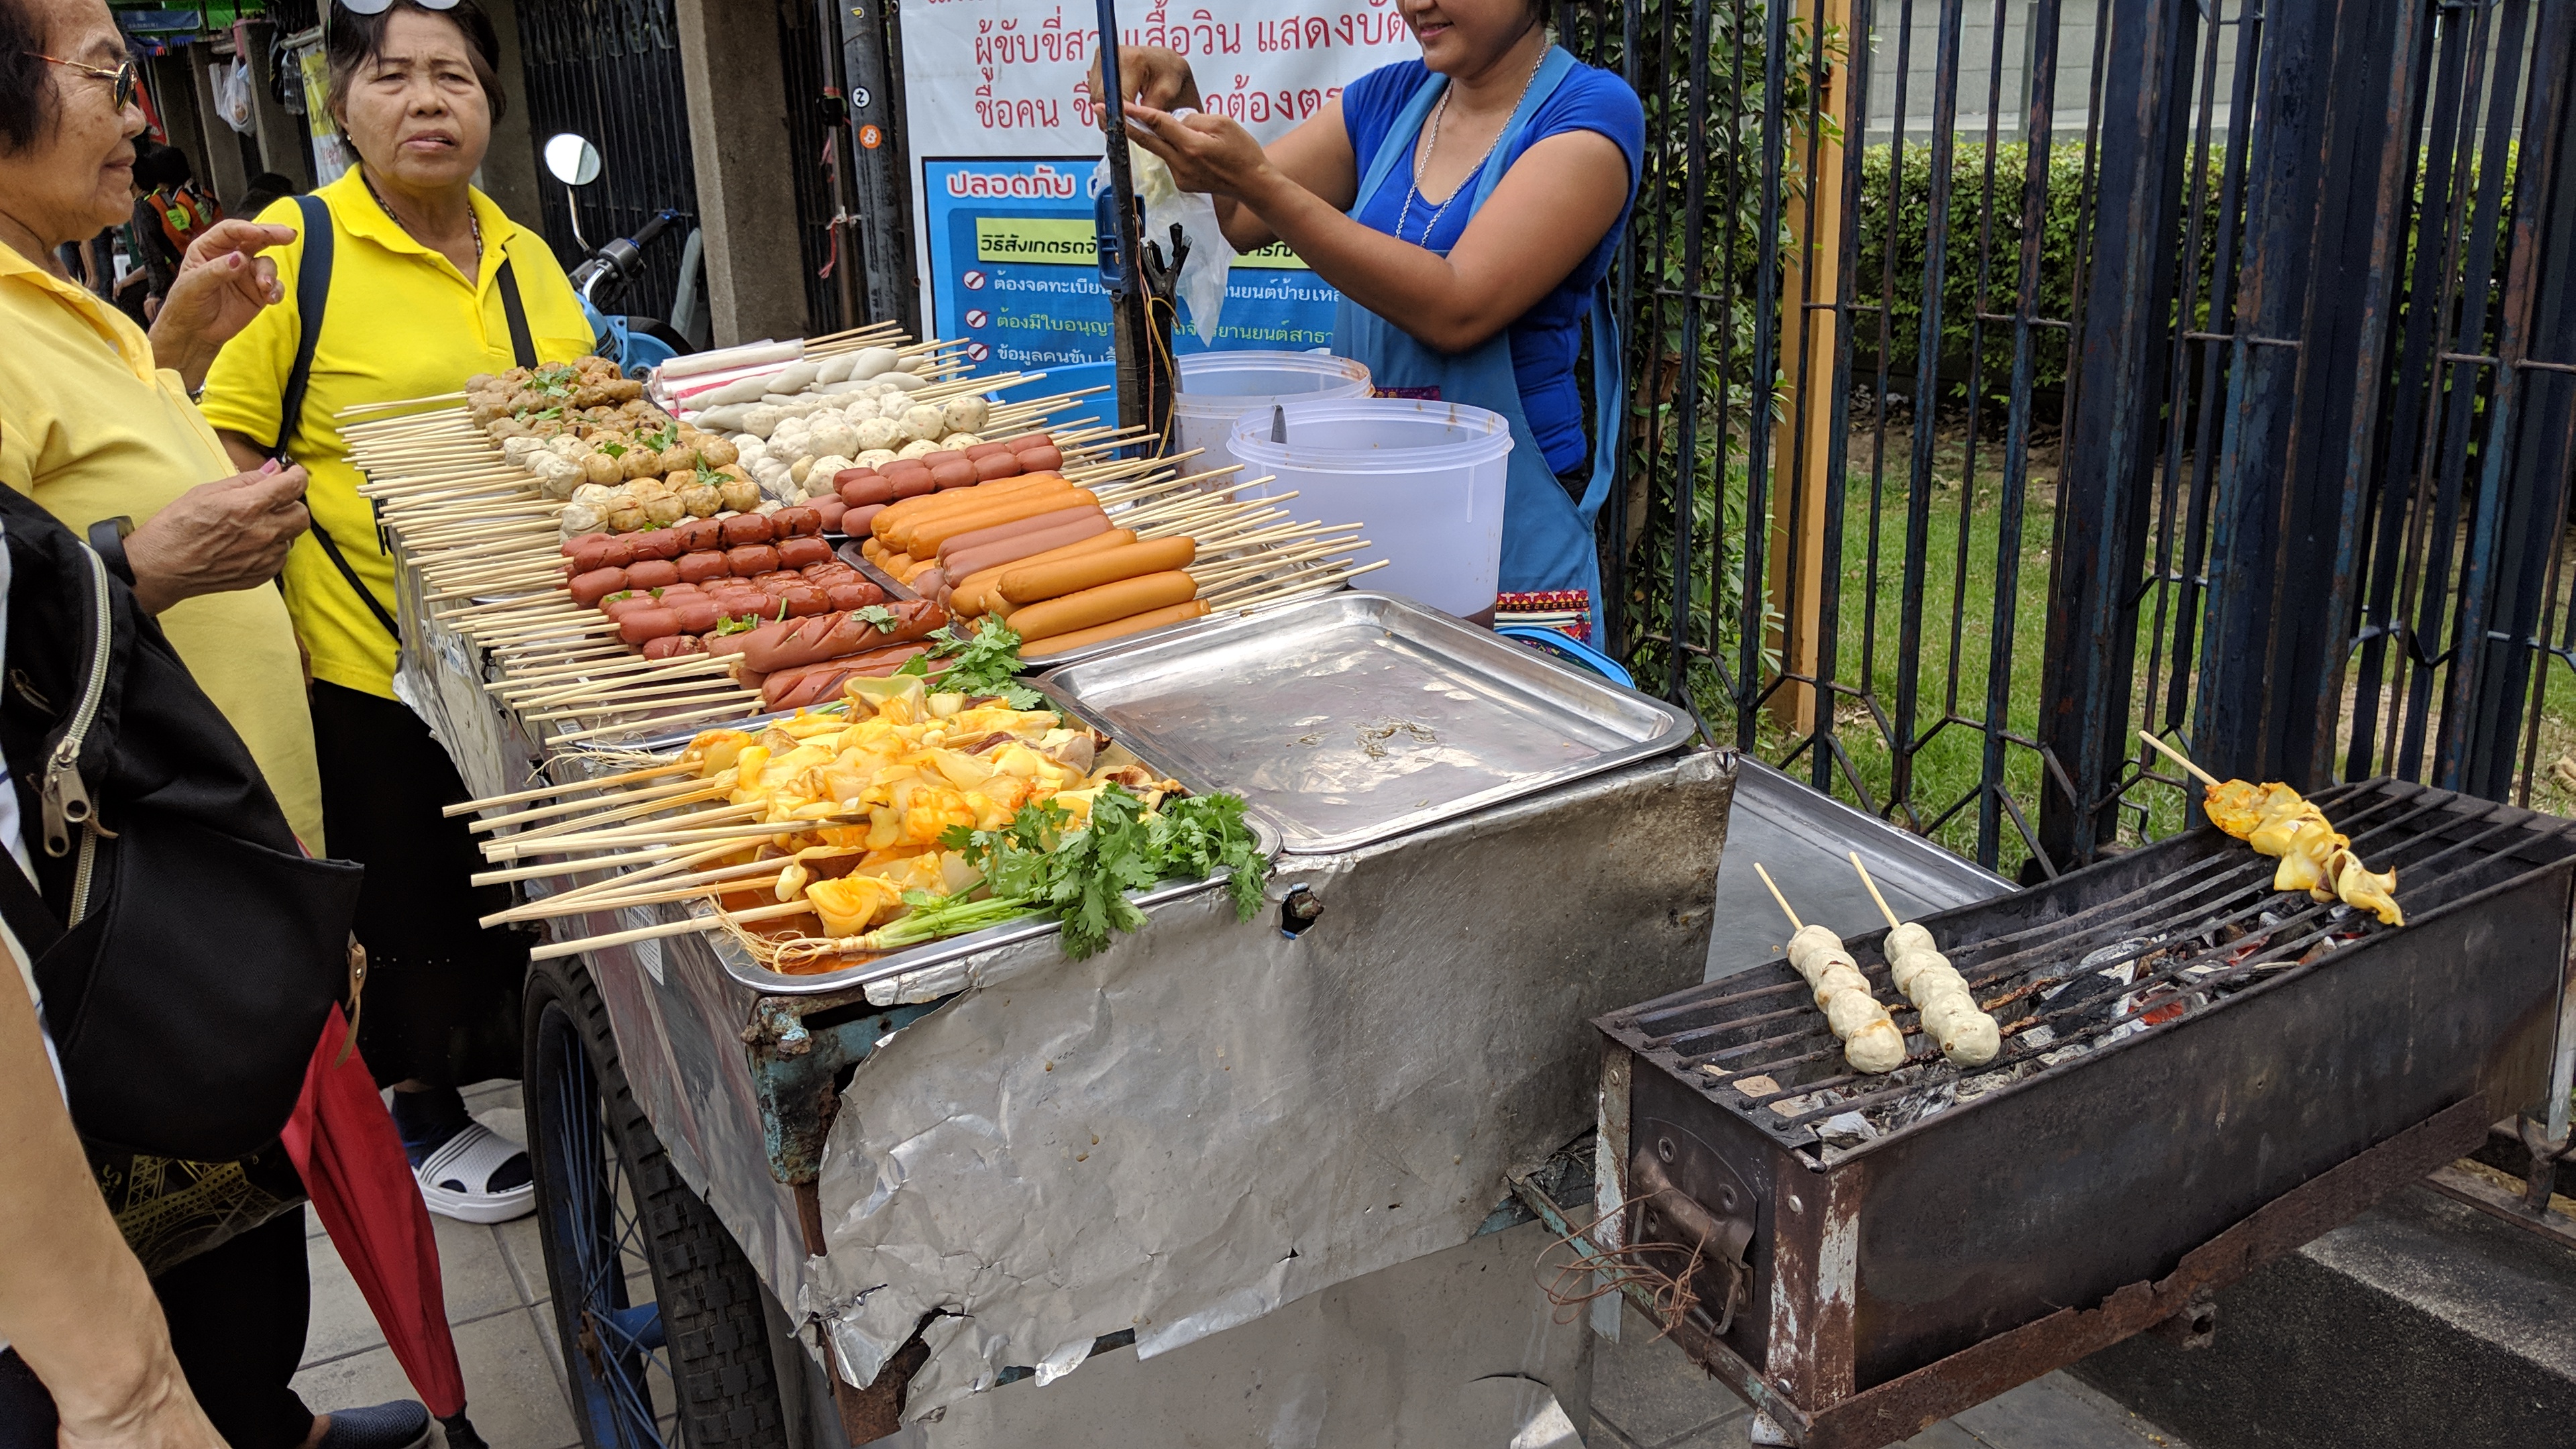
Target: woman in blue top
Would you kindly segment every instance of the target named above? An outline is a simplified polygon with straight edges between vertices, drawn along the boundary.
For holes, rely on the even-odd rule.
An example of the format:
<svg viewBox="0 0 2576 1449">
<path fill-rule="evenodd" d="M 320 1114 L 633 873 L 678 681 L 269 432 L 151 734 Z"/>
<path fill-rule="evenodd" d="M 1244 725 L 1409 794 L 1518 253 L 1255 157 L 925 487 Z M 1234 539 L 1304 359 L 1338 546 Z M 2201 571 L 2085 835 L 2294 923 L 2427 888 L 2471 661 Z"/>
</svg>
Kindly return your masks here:
<svg viewBox="0 0 2576 1449">
<path fill-rule="evenodd" d="M 1622 79 L 1580 64 L 1546 38 L 1541 0 L 1396 0 L 1424 55 L 1371 72 L 1267 149 L 1231 120 L 1204 112 L 1187 60 L 1170 50 L 1121 46 L 1118 55 L 1131 139 L 1169 164 L 1181 189 L 1212 193 L 1225 237 L 1240 252 L 1283 240 L 1341 294 L 1334 352 L 1365 362 L 1380 390 L 1470 404 L 1503 414 L 1512 426 L 1501 577 L 1505 612 L 1591 612 L 1599 576 L 1591 521 L 1608 489 L 1622 393 L 1617 344 L 1601 286 L 1636 186 L 1643 143 L 1642 104 Z M 1587 312 L 1595 325 L 1595 414 L 1589 442 L 1573 369 Z"/>
</svg>

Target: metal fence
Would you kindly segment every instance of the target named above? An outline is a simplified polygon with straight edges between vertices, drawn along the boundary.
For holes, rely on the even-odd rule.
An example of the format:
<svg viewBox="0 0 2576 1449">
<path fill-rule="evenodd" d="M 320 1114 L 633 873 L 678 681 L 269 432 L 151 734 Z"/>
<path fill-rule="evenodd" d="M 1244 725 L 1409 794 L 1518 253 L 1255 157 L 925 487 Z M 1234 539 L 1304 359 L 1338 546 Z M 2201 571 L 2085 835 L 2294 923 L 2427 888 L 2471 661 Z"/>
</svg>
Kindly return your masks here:
<svg viewBox="0 0 2576 1449">
<path fill-rule="evenodd" d="M 559 257 L 577 258 L 585 249 L 576 242 L 571 197 L 578 195 L 579 234 L 592 244 L 632 233 L 655 213 L 668 207 L 694 219 L 698 200 L 672 0 L 520 0 L 517 16 L 532 135 L 540 143 L 557 132 L 577 132 L 594 142 L 603 158 L 599 180 L 573 194 L 550 177 L 540 176 L 541 230 Z M 675 296 L 686 227 L 675 229 L 646 249 L 646 275 L 613 302 L 610 309 L 662 316 Z"/>
<path fill-rule="evenodd" d="M 1603 523 L 1608 642 L 1653 686 L 1698 708 L 1716 733 L 1985 863 L 2041 875 L 2185 823 L 2189 802 L 2134 738 L 2141 725 L 2178 735 L 2221 772 L 2309 783 L 2389 771 L 2494 795 L 2548 781 L 2556 689 L 2576 709 L 2575 579 L 2557 568 L 2569 485 L 2576 187 L 2563 180 L 2576 6 L 2517 0 L 2201 0 L 1633 0 L 1559 6 L 1559 33 L 1581 57 L 1625 74 L 1647 105 L 1650 145 L 1618 271 L 1632 389 L 1622 478 Z"/>
</svg>

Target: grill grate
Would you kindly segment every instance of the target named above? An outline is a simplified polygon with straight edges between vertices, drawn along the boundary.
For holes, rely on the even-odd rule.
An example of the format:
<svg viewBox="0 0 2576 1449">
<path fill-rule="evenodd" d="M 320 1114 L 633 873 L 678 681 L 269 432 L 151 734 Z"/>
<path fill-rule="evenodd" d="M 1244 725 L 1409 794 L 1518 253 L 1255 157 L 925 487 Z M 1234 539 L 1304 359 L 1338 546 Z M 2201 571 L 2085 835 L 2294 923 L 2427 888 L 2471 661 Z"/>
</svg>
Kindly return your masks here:
<svg viewBox="0 0 2576 1449">
<path fill-rule="evenodd" d="M 1825 1137 L 1847 1146 L 1965 1106 L 1998 1087 L 2077 1067 L 2094 1049 L 2208 1009 L 2254 986 L 2313 973 L 2348 942 L 2401 932 L 2352 907 L 2270 889 L 2275 862 L 2207 826 L 2051 888 L 1974 906 L 1926 922 L 2006 1037 L 1996 1060 L 1965 1072 L 1946 1062 L 1922 1035 L 1914 1008 L 1893 987 L 1877 931 L 1846 945 L 1914 1050 L 1906 1066 L 1877 1077 L 1851 1073 L 1806 984 L 1781 958 L 1700 989 L 1619 1013 L 1601 1023 L 1613 1036 L 1788 1145 L 1813 1145 L 1825 1125 L 1858 1113 Z M 2328 788 L 2311 795 L 2374 870 L 2398 870 L 2400 904 L 2414 922 L 2573 852 L 2567 821 L 2407 783 L 2378 780 Z M 1752 1095 L 1736 1084 L 1766 1077 L 1778 1090 Z"/>
</svg>

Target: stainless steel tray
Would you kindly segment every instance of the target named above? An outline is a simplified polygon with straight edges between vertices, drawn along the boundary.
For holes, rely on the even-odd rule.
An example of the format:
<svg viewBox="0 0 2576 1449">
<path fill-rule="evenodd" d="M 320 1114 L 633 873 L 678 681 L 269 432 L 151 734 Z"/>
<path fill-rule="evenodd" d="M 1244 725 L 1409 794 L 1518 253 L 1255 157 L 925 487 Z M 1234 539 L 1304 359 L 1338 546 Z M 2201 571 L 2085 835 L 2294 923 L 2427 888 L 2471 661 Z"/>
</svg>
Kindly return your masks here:
<svg viewBox="0 0 2576 1449">
<path fill-rule="evenodd" d="M 1188 634 L 1051 670 L 1036 686 L 1196 789 L 1236 792 L 1279 832 L 1286 853 L 1309 854 L 1350 850 L 1688 745 L 1694 728 L 1684 712 L 1409 601 L 1382 593 L 1341 592 L 1226 621 L 1208 621 Z"/>
</svg>

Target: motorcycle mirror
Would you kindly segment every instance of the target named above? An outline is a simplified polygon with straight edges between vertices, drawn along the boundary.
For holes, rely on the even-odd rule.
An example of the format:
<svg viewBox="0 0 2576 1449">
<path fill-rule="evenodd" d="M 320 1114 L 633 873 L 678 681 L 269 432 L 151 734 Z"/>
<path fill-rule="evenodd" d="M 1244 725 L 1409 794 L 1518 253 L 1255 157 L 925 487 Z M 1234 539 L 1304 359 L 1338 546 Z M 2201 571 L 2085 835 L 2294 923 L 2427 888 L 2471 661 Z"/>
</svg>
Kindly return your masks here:
<svg viewBox="0 0 2576 1449">
<path fill-rule="evenodd" d="M 542 149 L 548 171 L 560 181 L 570 186 L 586 186 L 597 179 L 601 168 L 601 159 L 595 146 L 580 134 L 565 132 L 551 137 Z"/>
</svg>

